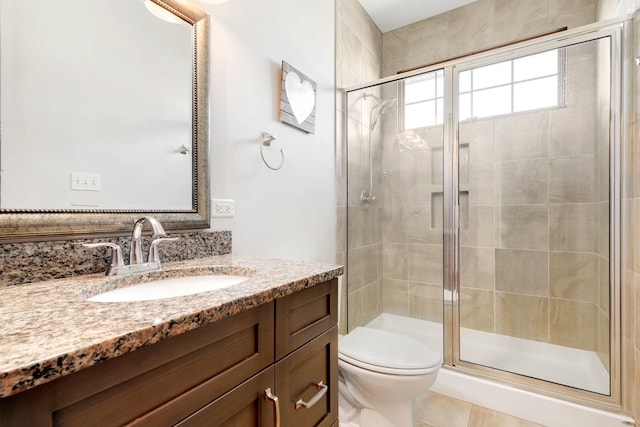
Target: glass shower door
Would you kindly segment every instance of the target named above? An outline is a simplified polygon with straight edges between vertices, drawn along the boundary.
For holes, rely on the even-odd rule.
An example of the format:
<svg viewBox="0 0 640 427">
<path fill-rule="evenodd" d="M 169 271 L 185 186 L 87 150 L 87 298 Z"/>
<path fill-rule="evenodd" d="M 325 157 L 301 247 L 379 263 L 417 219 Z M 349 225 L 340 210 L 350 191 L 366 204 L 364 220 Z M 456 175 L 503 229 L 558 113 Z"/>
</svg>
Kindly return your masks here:
<svg viewBox="0 0 640 427">
<path fill-rule="evenodd" d="M 470 363 L 519 374 L 605 395 L 609 395 L 610 273 L 610 165 L 611 43 L 609 36 L 560 48 L 454 70 L 454 91 L 457 95 L 457 202 L 459 206 L 458 255 L 458 280 L 459 364 Z"/>
</svg>

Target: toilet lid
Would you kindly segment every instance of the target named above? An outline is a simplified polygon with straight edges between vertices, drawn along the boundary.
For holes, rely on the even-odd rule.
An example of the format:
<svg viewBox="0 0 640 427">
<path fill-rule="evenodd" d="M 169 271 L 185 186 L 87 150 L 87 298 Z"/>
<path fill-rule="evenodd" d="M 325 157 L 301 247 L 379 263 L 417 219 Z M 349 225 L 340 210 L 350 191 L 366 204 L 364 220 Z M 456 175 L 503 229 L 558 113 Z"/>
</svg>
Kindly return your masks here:
<svg viewBox="0 0 640 427">
<path fill-rule="evenodd" d="M 432 368 L 441 365 L 441 357 L 439 353 L 416 340 L 388 331 L 365 327 L 357 327 L 351 332 L 341 338 L 339 342 L 339 353 L 351 359 L 375 366 L 386 368 L 413 370 L 418 369 Z"/>
</svg>

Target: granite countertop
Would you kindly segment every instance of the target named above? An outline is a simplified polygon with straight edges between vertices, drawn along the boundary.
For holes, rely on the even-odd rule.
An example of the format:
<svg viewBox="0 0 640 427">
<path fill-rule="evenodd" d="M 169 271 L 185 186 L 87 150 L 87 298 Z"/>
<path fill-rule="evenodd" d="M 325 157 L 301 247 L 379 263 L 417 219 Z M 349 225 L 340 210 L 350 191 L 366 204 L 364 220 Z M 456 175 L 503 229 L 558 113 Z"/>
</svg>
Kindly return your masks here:
<svg viewBox="0 0 640 427">
<path fill-rule="evenodd" d="M 165 264 L 161 274 L 165 277 L 217 273 L 249 275 L 250 279 L 240 284 L 224 289 L 188 296 L 149 301 L 116 303 L 89 302 L 85 299 L 108 289 L 138 282 L 141 276 L 151 281 L 158 277 L 158 272 L 140 273 L 136 275 L 107 278 L 104 273 L 7 287 L 0 289 L 0 398 L 18 393 L 106 360 L 235 314 L 334 278 L 344 273 L 341 266 L 311 262 L 274 259 L 263 259 L 224 255 Z"/>
</svg>

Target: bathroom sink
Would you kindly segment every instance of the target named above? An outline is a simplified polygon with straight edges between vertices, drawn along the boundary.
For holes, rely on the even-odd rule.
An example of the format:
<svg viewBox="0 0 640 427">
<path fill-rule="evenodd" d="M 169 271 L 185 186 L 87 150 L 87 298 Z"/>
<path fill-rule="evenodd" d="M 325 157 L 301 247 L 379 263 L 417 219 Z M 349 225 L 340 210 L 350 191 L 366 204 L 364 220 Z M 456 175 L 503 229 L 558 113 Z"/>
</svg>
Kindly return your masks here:
<svg viewBox="0 0 640 427">
<path fill-rule="evenodd" d="M 99 302 L 122 302 L 145 301 L 191 295 L 226 288 L 243 282 L 249 280 L 249 277 L 244 276 L 221 274 L 208 274 L 183 277 L 178 277 L 151 281 L 143 283 L 119 288 L 98 294 L 89 298 L 88 301 Z"/>
</svg>

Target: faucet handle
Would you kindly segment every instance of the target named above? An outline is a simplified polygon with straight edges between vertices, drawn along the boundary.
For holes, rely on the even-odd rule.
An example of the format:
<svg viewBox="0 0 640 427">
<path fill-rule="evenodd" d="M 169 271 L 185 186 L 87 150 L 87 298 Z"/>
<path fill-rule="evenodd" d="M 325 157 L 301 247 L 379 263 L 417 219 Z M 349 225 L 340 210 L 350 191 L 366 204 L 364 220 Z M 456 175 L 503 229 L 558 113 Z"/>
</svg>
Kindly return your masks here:
<svg viewBox="0 0 640 427">
<path fill-rule="evenodd" d="M 120 246 L 114 243 L 108 242 L 101 242 L 97 243 L 85 243 L 81 245 L 88 248 L 107 247 L 111 247 L 111 265 L 107 270 L 106 275 L 109 276 L 115 273 L 118 268 L 124 267 L 123 257 L 122 254 L 122 250 Z"/>
<path fill-rule="evenodd" d="M 158 248 L 161 243 L 168 241 L 175 241 L 179 239 L 176 237 L 171 238 L 165 237 L 161 237 L 163 238 L 158 238 L 153 240 L 150 246 L 149 251 L 147 263 L 156 262 L 161 265 L 160 260 L 159 252 Z"/>
</svg>

